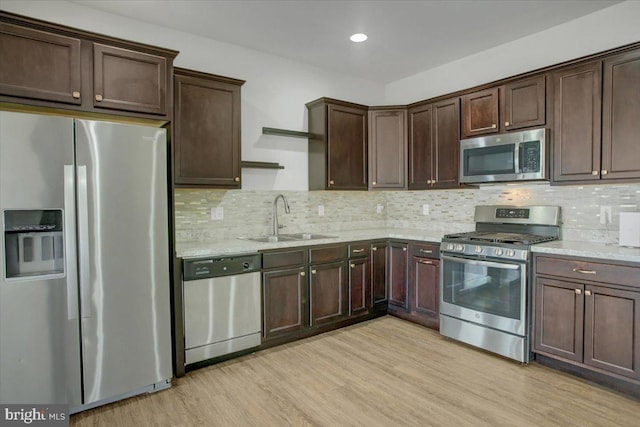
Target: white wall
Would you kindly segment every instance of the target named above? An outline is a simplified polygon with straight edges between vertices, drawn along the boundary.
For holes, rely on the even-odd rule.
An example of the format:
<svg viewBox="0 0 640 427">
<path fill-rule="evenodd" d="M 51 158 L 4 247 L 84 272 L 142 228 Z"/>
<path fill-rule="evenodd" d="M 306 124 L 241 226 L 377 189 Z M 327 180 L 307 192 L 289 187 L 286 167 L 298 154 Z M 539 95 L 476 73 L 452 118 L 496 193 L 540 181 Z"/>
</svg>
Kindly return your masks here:
<svg viewBox="0 0 640 427">
<path fill-rule="evenodd" d="M 307 131 L 307 119 L 305 103 L 323 96 L 337 98 L 368 105 L 381 105 L 384 100 L 384 85 L 352 78 L 283 58 L 118 16 L 64 1 L 2 0 L 1 6 L 3 10 L 94 32 L 180 51 L 175 61 L 175 66 L 246 80 L 242 90 L 242 158 L 246 160 L 279 162 L 285 166 L 285 170 L 243 170 L 243 189 L 269 189 L 308 190 L 307 140 L 262 135 L 262 126 Z"/>
<path fill-rule="evenodd" d="M 621 3 L 552 28 L 478 53 L 391 83 L 386 86 L 386 104 L 404 104 L 431 98 L 562 62 L 627 44 L 640 41 L 640 1 L 634 0 Z"/>
</svg>

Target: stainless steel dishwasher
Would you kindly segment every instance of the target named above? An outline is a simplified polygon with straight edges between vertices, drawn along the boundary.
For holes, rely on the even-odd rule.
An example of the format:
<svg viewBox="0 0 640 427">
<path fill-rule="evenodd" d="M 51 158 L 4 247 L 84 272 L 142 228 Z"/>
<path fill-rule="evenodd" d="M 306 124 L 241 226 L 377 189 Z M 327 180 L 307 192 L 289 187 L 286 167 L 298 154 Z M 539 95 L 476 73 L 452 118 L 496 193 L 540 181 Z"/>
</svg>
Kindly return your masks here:
<svg viewBox="0 0 640 427">
<path fill-rule="evenodd" d="M 185 364 L 187 365 L 258 346 L 261 342 L 261 301 L 260 280 L 261 254 L 231 255 L 222 257 L 190 259 L 183 260 L 185 339 Z"/>
</svg>

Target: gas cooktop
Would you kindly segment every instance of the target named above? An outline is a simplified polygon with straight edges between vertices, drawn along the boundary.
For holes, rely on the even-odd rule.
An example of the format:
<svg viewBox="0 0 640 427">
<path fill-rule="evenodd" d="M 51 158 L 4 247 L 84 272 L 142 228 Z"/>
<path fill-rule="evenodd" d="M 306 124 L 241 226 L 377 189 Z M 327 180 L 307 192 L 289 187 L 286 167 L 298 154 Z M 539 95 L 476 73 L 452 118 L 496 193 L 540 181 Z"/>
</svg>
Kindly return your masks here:
<svg viewBox="0 0 640 427">
<path fill-rule="evenodd" d="M 554 236 L 546 236 L 533 234 L 519 233 L 497 232 L 474 231 L 470 232 L 449 234 L 444 236 L 447 241 L 462 241 L 480 244 L 481 243 L 501 243 L 525 245 L 530 245 L 548 241 L 556 240 L 558 238 Z"/>
</svg>

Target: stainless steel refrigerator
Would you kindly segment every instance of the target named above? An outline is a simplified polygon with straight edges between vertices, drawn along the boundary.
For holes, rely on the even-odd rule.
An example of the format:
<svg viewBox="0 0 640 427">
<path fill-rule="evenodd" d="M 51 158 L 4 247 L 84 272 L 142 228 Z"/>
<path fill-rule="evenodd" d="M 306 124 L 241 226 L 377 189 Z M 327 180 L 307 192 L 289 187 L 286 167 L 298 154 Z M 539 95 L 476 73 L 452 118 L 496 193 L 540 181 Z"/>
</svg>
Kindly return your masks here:
<svg viewBox="0 0 640 427">
<path fill-rule="evenodd" d="M 2 220 L 0 251 L 0 404 L 39 404 L 66 403 L 75 412 L 136 394 L 168 387 L 172 374 L 170 321 L 167 178 L 167 143 L 165 130 L 151 127 L 1 111 L 0 116 L 0 213 Z"/>
</svg>

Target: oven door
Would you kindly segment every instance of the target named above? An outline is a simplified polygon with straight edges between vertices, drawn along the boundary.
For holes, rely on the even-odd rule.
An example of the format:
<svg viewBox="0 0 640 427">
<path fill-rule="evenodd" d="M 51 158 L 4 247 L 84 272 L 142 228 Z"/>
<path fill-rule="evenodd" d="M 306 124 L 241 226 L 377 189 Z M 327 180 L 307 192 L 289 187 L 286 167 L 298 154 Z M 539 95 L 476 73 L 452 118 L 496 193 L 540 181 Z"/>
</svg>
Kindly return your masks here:
<svg viewBox="0 0 640 427">
<path fill-rule="evenodd" d="M 526 336 L 526 291 L 527 263 L 496 261 L 441 255 L 440 282 L 440 313 L 449 316 L 521 336 Z"/>
</svg>

